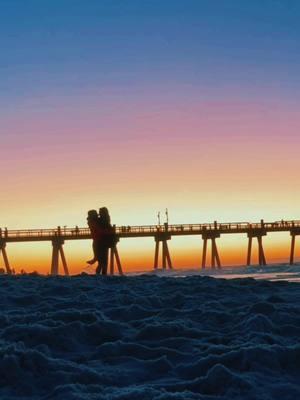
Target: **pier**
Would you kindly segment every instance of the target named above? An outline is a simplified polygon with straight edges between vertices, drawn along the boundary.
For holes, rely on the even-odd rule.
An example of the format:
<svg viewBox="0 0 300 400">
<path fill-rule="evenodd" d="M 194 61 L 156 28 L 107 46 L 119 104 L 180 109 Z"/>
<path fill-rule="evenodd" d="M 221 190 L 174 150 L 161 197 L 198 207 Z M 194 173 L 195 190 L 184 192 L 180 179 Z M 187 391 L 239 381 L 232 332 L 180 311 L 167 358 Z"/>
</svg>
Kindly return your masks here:
<svg viewBox="0 0 300 400">
<path fill-rule="evenodd" d="M 261 220 L 260 222 L 252 223 L 247 222 L 221 223 L 216 222 L 201 224 L 179 224 L 171 225 L 167 223 L 159 225 L 131 226 L 114 226 L 116 238 L 116 245 L 110 249 L 110 274 L 114 274 L 115 264 L 117 265 L 119 274 L 123 274 L 120 257 L 118 253 L 117 244 L 121 239 L 131 238 L 150 237 L 154 239 L 155 246 L 154 251 L 154 269 L 163 268 L 173 269 L 171 255 L 168 246 L 168 241 L 175 236 L 184 236 L 199 235 L 203 242 L 202 251 L 202 261 L 200 266 L 203 270 L 208 266 L 207 257 L 207 251 L 208 243 L 211 242 L 211 248 L 210 261 L 211 268 L 222 268 L 221 259 L 216 241 L 223 235 L 234 234 L 245 234 L 248 241 L 247 253 L 245 256 L 245 261 L 247 266 L 251 265 L 253 246 L 253 242 L 257 241 L 258 255 L 258 264 L 263 266 L 268 264 L 266 258 L 263 245 L 263 238 L 268 234 L 274 232 L 286 232 L 290 234 L 291 242 L 289 263 L 293 265 L 295 257 L 295 251 L 296 237 L 300 235 L 300 220 L 267 222 Z M 9 243 L 20 242 L 32 242 L 47 241 L 52 244 L 51 275 L 59 275 L 59 262 L 61 261 L 65 275 L 69 275 L 69 270 L 63 248 L 65 241 L 72 240 L 91 240 L 89 228 L 65 228 L 59 227 L 52 229 L 36 229 L 16 230 L 0 229 L 0 256 L 2 256 L 6 273 L 10 274 L 12 271 L 9 260 L 7 248 Z"/>
</svg>

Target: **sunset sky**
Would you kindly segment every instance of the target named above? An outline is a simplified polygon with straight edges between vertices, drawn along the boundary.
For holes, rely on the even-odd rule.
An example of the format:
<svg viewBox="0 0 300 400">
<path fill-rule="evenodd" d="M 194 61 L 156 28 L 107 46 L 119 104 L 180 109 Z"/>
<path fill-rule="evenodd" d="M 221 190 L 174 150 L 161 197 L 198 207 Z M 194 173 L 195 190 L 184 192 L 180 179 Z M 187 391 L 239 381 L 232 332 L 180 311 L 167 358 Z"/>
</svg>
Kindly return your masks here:
<svg viewBox="0 0 300 400">
<path fill-rule="evenodd" d="M 50 0 L 0 0 L 0 167 L 1 173 L 0 226 L 10 229 L 86 225 L 86 210 L 104 205 L 110 209 L 113 222 L 118 225 L 155 225 L 157 212 L 169 208 L 169 223 L 197 223 L 214 221 L 244 221 L 300 219 L 300 151 L 300 2 L 296 0 L 143 0 Z M 51 244 L 9 244 L 7 248 L 12 267 L 49 272 Z M 154 247 L 153 239 L 134 240 L 130 239 L 119 244 L 125 270 L 152 268 Z M 199 266 L 201 257 L 201 238 L 181 239 L 175 238 L 169 243 L 175 266 Z M 246 237 L 231 237 L 218 239 L 221 257 L 228 264 L 242 264 L 245 260 Z M 91 254 L 91 242 L 66 243 L 65 250 L 72 273 L 81 271 Z M 269 261 L 287 258 L 289 235 L 275 234 L 266 238 L 266 253 Z"/>
</svg>

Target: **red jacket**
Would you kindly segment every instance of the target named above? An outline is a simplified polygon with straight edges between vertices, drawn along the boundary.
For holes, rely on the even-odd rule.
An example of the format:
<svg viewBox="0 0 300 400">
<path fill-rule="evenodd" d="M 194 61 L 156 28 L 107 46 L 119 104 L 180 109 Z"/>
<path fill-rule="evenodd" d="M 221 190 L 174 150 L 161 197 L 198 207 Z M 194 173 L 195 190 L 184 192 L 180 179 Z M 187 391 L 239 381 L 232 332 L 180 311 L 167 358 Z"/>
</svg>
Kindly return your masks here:
<svg viewBox="0 0 300 400">
<path fill-rule="evenodd" d="M 90 229 L 92 238 L 94 240 L 102 240 L 106 235 L 111 234 L 111 230 L 109 229 L 100 228 L 98 220 L 89 220 L 88 218 L 88 225 Z"/>
<path fill-rule="evenodd" d="M 99 225 L 97 220 L 92 220 L 88 219 L 87 221 L 90 229 L 91 235 L 93 240 L 99 240 L 101 238 L 101 234 Z"/>
</svg>

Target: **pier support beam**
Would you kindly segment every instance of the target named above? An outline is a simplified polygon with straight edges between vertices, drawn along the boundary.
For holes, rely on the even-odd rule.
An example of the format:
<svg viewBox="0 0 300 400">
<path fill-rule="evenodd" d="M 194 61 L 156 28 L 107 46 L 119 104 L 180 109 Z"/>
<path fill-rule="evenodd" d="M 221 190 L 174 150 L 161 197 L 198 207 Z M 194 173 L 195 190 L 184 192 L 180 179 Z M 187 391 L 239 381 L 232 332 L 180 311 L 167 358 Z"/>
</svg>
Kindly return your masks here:
<svg viewBox="0 0 300 400">
<path fill-rule="evenodd" d="M 119 275 L 123 275 L 123 272 L 119 255 L 117 247 L 117 244 L 115 244 L 115 245 L 110 248 L 110 256 L 109 261 L 110 259 L 110 266 L 109 264 L 110 270 L 110 275 L 114 275 L 115 263 L 116 263 Z M 116 243 L 120 240 L 118 239 L 116 239 Z"/>
<path fill-rule="evenodd" d="M 202 263 L 202 269 L 206 269 L 207 249 L 208 240 L 211 240 L 211 266 L 213 269 L 217 266 L 220 270 L 221 268 L 221 264 L 220 257 L 218 251 L 216 242 L 216 238 L 220 238 L 220 234 L 213 232 L 207 232 L 209 233 L 202 234 L 203 242 Z"/>
<path fill-rule="evenodd" d="M 1 252 L 3 258 L 5 267 L 7 274 L 11 274 L 12 273 L 6 251 L 6 243 L 5 241 L 0 239 L 0 254 L 1 256 Z"/>
<path fill-rule="evenodd" d="M 52 240 L 52 254 L 51 271 L 51 275 L 58 275 L 59 273 L 59 257 L 60 255 L 61 259 L 64 270 L 65 275 L 69 275 L 68 267 L 64 253 L 63 247 L 64 241 L 62 238 L 58 237 Z"/>
<path fill-rule="evenodd" d="M 291 237 L 291 243 L 290 260 L 290 265 L 293 265 L 294 264 L 295 248 L 295 241 L 296 237 L 297 236 L 293 235 Z"/>
<path fill-rule="evenodd" d="M 251 261 L 252 247 L 252 236 L 249 236 L 248 239 L 248 243 L 247 258 L 246 265 L 249 266 L 251 265 Z"/>
<path fill-rule="evenodd" d="M 162 267 L 163 269 L 170 268 L 168 269 L 173 269 L 173 267 L 170 254 L 168 247 L 167 241 L 171 239 L 171 235 L 164 233 L 160 233 L 155 236 L 155 246 L 154 265 L 154 269 L 158 269 L 159 267 L 159 261 L 160 243 L 162 243 Z"/>
<path fill-rule="evenodd" d="M 252 250 L 253 238 L 257 238 L 258 248 L 258 265 L 263 266 L 267 265 L 263 246 L 262 237 L 267 235 L 265 234 L 267 234 L 265 230 L 259 229 L 256 229 L 249 231 L 247 235 L 248 237 L 248 245 L 247 254 L 246 265 L 249 266 L 251 265 L 252 254 Z"/>
<path fill-rule="evenodd" d="M 300 229 L 298 228 L 294 228 L 290 230 L 291 238 L 291 242 L 290 259 L 290 265 L 293 265 L 294 263 L 295 254 L 295 250 L 296 236 L 299 236 L 300 234 Z"/>
</svg>

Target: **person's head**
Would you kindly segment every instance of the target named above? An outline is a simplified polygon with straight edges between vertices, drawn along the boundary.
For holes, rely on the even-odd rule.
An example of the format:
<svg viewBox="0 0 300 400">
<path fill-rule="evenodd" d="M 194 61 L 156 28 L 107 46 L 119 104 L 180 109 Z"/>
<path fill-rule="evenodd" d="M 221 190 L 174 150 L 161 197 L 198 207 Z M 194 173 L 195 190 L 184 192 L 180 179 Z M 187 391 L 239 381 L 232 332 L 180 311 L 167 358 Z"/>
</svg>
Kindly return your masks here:
<svg viewBox="0 0 300 400">
<path fill-rule="evenodd" d="M 101 207 L 99 210 L 99 215 L 103 222 L 104 221 L 108 223 L 110 223 L 110 217 L 109 212 L 107 208 L 108 207 Z"/>
<path fill-rule="evenodd" d="M 89 210 L 88 213 L 88 217 L 86 218 L 93 220 L 93 219 L 97 219 L 98 217 L 97 211 L 95 210 Z"/>
</svg>

